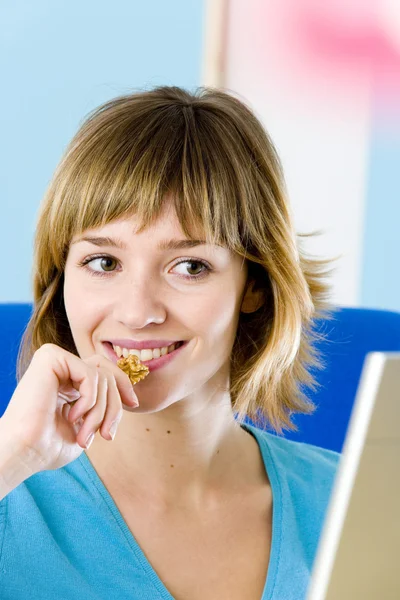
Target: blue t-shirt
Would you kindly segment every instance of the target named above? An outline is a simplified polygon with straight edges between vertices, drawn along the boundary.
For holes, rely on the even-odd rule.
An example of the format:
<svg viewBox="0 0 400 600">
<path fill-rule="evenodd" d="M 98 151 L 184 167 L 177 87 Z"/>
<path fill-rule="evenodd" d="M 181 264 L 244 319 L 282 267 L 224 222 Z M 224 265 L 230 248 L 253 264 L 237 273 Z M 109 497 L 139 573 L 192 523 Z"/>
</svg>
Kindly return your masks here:
<svg viewBox="0 0 400 600">
<path fill-rule="evenodd" d="M 160 579 L 138 544 L 84 451 L 77 459 L 60 469 L 37 473 L 26 480 L 0 501 L 0 600 L 155 600 L 173 600 L 173 597 Z M 255 437 L 259 445 L 272 489 L 273 507 L 271 551 L 267 577 L 261 600 L 301 600 L 305 598 L 310 576 L 340 454 L 308 444 L 290 441 L 245 423 L 244 428 Z"/>
</svg>

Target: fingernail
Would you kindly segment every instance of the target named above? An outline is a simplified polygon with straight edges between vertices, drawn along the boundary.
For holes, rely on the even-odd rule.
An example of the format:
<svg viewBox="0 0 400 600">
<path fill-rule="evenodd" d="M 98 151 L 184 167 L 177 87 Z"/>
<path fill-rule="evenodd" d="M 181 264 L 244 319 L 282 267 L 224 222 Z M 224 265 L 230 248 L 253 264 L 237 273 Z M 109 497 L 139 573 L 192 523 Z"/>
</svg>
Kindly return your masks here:
<svg viewBox="0 0 400 600">
<path fill-rule="evenodd" d="M 119 422 L 118 419 L 114 421 L 113 421 L 110 427 L 109 432 L 109 433 L 111 437 L 113 441 L 114 439 L 118 425 Z"/>
<path fill-rule="evenodd" d="M 132 394 L 132 398 L 136 406 L 139 406 L 139 402 L 135 393 L 132 388 L 131 390 Z"/>
<path fill-rule="evenodd" d="M 86 441 L 86 449 L 88 449 L 93 441 L 95 433 L 91 433 L 88 437 Z"/>
</svg>

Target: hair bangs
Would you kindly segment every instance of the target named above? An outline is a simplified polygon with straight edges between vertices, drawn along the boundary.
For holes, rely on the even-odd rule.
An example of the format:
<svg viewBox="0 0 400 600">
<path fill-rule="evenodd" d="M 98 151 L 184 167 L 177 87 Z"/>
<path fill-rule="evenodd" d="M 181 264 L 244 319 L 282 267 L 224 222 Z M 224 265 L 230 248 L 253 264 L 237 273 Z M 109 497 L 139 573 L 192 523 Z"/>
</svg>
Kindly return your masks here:
<svg viewBox="0 0 400 600">
<path fill-rule="evenodd" d="M 202 236 L 208 244 L 220 244 L 235 252 L 244 253 L 241 231 L 245 219 L 240 215 L 234 202 L 240 182 L 234 181 L 226 165 L 227 152 L 223 147 L 223 136 L 219 139 L 218 128 L 210 126 L 210 119 L 201 119 L 191 107 L 174 107 L 156 114 L 152 111 L 138 119 L 131 118 L 130 123 L 120 115 L 120 121 L 104 124 L 104 117 L 108 110 L 115 109 L 115 102 L 111 101 L 94 111 L 70 144 L 58 169 L 63 175 L 62 179 L 54 175 L 53 200 L 49 217 L 51 237 L 50 247 L 54 247 L 56 256 L 61 240 L 67 251 L 72 237 L 90 229 L 96 229 L 123 218 L 135 217 L 138 221 L 138 234 L 159 218 L 168 201 L 172 204 L 185 236 L 192 239 Z M 230 198 L 230 210 L 226 211 L 227 197 Z"/>
</svg>

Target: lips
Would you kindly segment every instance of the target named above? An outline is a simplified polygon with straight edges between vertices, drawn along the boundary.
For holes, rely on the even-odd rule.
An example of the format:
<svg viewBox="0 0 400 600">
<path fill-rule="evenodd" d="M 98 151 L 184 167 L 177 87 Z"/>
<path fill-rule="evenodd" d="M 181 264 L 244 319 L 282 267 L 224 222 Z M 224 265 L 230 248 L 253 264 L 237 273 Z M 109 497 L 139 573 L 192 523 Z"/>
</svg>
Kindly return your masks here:
<svg viewBox="0 0 400 600">
<path fill-rule="evenodd" d="M 152 371 L 153 371 L 167 365 L 181 352 L 182 352 L 189 343 L 189 341 L 187 340 L 181 343 L 181 345 L 172 352 L 158 358 L 154 358 L 150 360 L 146 361 L 140 360 L 141 364 L 146 366 Z M 103 345 L 109 358 L 116 364 L 119 360 L 110 342 L 103 342 Z"/>
</svg>

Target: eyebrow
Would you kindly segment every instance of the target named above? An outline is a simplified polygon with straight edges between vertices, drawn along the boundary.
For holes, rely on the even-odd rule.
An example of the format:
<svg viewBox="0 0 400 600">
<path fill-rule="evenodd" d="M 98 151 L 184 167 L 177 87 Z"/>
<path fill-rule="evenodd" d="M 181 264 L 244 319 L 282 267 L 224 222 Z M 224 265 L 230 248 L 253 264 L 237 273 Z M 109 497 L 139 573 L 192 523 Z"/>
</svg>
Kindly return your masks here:
<svg viewBox="0 0 400 600">
<path fill-rule="evenodd" d="M 118 248 L 122 250 L 127 250 L 126 244 L 121 240 L 109 237 L 97 236 L 84 236 L 71 243 L 73 244 L 84 241 L 88 242 L 100 247 L 107 246 Z M 158 246 L 158 249 L 162 251 L 175 250 L 190 248 L 206 244 L 205 240 L 191 240 L 187 239 L 181 240 L 174 239 L 170 240 L 162 240 Z"/>
</svg>

